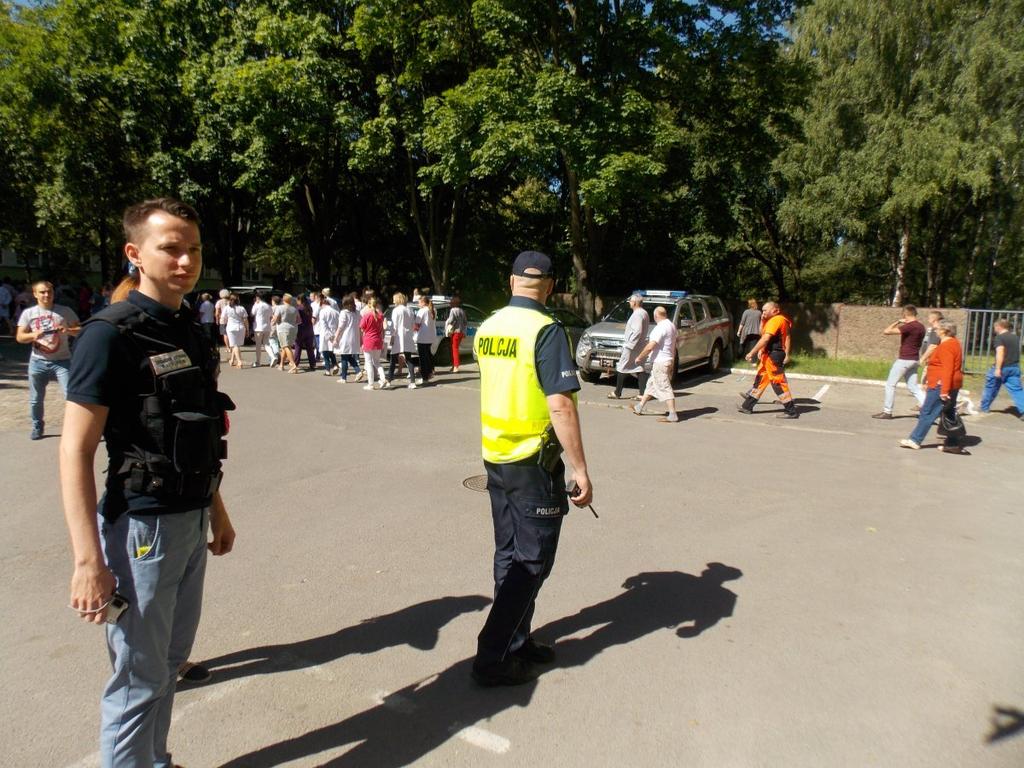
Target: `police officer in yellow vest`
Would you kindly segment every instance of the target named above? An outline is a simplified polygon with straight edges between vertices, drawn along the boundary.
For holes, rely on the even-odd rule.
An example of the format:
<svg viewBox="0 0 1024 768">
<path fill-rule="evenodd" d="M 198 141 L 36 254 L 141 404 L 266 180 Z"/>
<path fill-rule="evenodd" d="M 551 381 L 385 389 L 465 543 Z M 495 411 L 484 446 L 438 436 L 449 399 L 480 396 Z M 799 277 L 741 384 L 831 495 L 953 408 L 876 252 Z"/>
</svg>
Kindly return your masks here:
<svg viewBox="0 0 1024 768">
<path fill-rule="evenodd" d="M 572 465 L 572 502 L 581 508 L 592 501 L 592 489 L 583 448 L 575 393 L 580 387 L 566 331 L 543 308 L 554 286 L 551 259 L 542 253 L 527 250 L 516 257 L 510 281 L 512 297 L 509 303 L 480 326 L 474 342 L 481 378 L 482 451 L 487 474 L 495 537 L 494 573 L 495 598 L 479 639 L 472 675 L 483 686 L 523 684 L 537 677 L 539 665 L 554 661 L 554 649 L 530 637 L 535 598 L 553 565 L 562 519 L 569 510 L 561 451 Z"/>
</svg>

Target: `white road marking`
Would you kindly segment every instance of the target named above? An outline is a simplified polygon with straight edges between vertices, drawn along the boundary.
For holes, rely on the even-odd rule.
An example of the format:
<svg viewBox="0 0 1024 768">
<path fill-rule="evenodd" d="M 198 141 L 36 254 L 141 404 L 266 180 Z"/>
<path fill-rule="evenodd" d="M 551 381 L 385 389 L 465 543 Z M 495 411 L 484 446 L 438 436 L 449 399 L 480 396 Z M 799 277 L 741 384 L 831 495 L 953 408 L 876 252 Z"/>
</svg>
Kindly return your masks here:
<svg viewBox="0 0 1024 768">
<path fill-rule="evenodd" d="M 824 395 L 828 392 L 830 388 L 830 384 L 824 384 L 812 398 L 814 400 L 820 403 Z"/>
<path fill-rule="evenodd" d="M 511 741 L 504 737 L 477 726 L 469 726 L 458 731 L 454 736 L 474 746 L 496 754 L 505 754 L 511 749 Z"/>
</svg>

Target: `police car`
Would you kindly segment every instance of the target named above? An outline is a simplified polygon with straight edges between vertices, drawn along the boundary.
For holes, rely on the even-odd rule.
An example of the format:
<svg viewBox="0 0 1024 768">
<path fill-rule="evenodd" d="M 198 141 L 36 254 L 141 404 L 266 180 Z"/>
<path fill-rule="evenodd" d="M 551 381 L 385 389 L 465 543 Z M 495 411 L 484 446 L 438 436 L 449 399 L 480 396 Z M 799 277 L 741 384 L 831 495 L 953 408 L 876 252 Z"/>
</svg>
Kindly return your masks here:
<svg viewBox="0 0 1024 768">
<path fill-rule="evenodd" d="M 732 318 L 722 301 L 714 296 L 694 294 L 683 291 L 642 290 L 633 292 L 643 297 L 643 307 L 652 319 L 655 308 L 663 305 L 678 331 L 674 372 L 680 372 L 703 366 L 711 371 L 718 370 L 732 338 Z M 583 334 L 576 348 L 576 361 L 581 377 L 587 381 L 594 381 L 603 373 L 613 372 L 620 357 L 626 322 L 633 311 L 627 297 L 613 307 L 600 322 L 589 327 Z M 649 371 L 654 354 L 647 357 L 646 366 Z"/>
<path fill-rule="evenodd" d="M 451 297 L 442 295 L 431 296 L 435 315 L 436 340 L 432 346 L 435 364 L 446 365 L 451 363 L 451 351 L 450 342 L 443 343 L 445 325 L 451 310 Z M 472 305 L 462 303 L 461 306 L 467 316 L 467 330 L 459 346 L 460 356 L 471 360 L 473 339 L 479 326 L 486 317 L 486 313 Z M 385 350 L 390 349 L 392 332 L 391 315 L 395 305 L 391 305 L 385 310 L 384 317 L 385 321 L 384 344 Z M 405 306 L 415 314 L 419 309 L 418 303 L 411 300 Z"/>
</svg>

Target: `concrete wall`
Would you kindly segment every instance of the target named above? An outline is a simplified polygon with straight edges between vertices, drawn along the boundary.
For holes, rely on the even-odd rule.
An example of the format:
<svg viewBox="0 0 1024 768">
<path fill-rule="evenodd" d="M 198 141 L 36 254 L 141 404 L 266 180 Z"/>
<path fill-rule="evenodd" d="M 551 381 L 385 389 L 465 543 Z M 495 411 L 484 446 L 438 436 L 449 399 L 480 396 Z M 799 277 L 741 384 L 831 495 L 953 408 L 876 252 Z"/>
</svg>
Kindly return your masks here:
<svg viewBox="0 0 1024 768">
<path fill-rule="evenodd" d="M 834 304 L 825 306 L 784 304 L 784 311 L 793 321 L 794 349 L 799 352 L 824 355 L 829 357 L 892 360 L 897 356 L 900 336 L 883 336 L 882 330 L 902 315 L 899 308 L 842 304 Z M 967 312 L 962 309 L 942 308 L 943 316 L 957 324 L 959 334 L 965 330 Z M 927 325 L 927 314 L 930 309 L 918 307 L 918 319 Z"/>
</svg>

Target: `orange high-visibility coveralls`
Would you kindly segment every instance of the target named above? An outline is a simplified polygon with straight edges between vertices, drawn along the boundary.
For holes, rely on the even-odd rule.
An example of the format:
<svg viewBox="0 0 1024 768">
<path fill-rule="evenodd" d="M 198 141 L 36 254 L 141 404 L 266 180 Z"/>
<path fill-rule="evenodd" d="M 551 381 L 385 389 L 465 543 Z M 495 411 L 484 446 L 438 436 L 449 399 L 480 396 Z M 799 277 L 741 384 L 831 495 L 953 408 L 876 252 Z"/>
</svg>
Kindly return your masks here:
<svg viewBox="0 0 1024 768">
<path fill-rule="evenodd" d="M 759 364 L 749 396 L 756 403 L 770 384 L 778 398 L 787 411 L 793 408 L 792 397 L 784 370 L 785 351 L 792 323 L 780 313 L 766 320 L 762 327 L 762 334 L 769 333 L 772 338 L 759 354 Z M 752 407 L 752 403 L 747 407 Z"/>
</svg>

